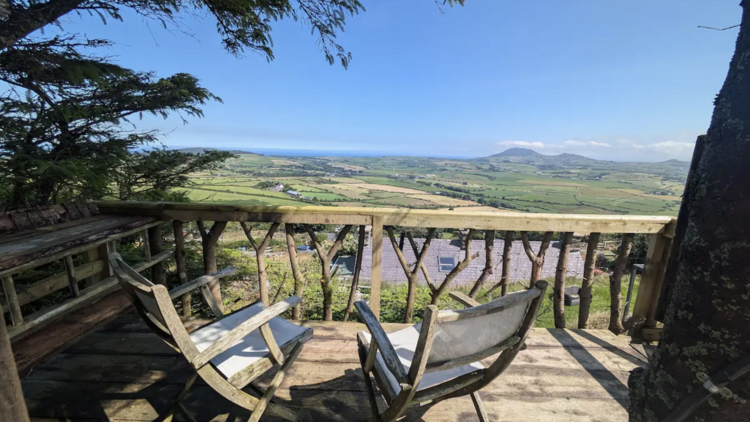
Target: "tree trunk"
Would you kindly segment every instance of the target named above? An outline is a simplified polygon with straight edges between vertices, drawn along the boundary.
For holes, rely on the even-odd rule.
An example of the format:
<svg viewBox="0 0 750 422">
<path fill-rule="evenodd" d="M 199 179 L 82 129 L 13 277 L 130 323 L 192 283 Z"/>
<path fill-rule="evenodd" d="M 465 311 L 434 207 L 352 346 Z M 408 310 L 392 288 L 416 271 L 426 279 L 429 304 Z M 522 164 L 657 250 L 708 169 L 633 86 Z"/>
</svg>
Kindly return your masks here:
<svg viewBox="0 0 750 422">
<path fill-rule="evenodd" d="M 699 377 L 709 376 L 717 383 L 730 372 L 726 367 L 750 355 L 750 235 L 750 130 L 750 2 L 744 0 L 742 23 L 734 57 L 725 83 L 715 102 L 714 114 L 700 161 L 693 178 L 689 179 L 683 202 L 689 205 L 687 226 L 676 263 L 677 274 L 667 306 L 660 342 L 647 369 L 633 372 L 629 380 L 631 402 L 629 411 L 632 422 L 670 420 L 670 412 L 687 413 L 686 421 L 744 421 L 750 413 L 750 378 L 747 374 L 727 384 L 729 398 L 716 394 L 705 400 L 688 397 L 691 393 L 705 396 Z"/>
</svg>

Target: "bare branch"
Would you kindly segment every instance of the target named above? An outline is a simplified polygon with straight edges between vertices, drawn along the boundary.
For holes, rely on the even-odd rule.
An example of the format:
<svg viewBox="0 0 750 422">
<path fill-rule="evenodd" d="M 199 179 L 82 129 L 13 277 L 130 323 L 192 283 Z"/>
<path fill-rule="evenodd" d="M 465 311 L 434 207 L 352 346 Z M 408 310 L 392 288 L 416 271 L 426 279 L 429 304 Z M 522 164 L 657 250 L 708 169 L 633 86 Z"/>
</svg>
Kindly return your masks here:
<svg viewBox="0 0 750 422">
<path fill-rule="evenodd" d="M 713 30 L 720 31 L 725 31 L 730 29 L 737 28 L 741 26 L 741 24 L 736 25 L 725 28 L 718 28 L 703 26 L 698 26 L 698 28 Z"/>
</svg>

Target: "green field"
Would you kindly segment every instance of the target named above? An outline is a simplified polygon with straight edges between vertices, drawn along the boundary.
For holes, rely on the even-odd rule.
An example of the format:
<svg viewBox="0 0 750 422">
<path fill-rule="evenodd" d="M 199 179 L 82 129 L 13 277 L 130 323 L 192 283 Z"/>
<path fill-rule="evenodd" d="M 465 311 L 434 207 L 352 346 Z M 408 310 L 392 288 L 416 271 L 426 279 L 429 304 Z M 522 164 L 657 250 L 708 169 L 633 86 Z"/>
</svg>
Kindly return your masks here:
<svg viewBox="0 0 750 422">
<path fill-rule="evenodd" d="M 672 161 L 661 163 L 620 163 L 594 160 L 570 155 L 554 157 L 536 155 L 531 157 L 497 156 L 472 160 L 463 160 L 417 157 L 269 157 L 248 153 L 229 160 L 223 169 L 213 174 L 196 174 L 189 195 L 193 201 L 234 202 L 274 205 L 295 205 L 362 206 L 437 209 L 448 209 L 451 205 L 484 207 L 490 209 L 546 213 L 677 215 L 688 164 Z M 286 186 L 280 193 L 264 187 L 280 183 Z M 296 198 L 284 193 L 290 189 L 296 190 L 304 198 Z"/>
</svg>

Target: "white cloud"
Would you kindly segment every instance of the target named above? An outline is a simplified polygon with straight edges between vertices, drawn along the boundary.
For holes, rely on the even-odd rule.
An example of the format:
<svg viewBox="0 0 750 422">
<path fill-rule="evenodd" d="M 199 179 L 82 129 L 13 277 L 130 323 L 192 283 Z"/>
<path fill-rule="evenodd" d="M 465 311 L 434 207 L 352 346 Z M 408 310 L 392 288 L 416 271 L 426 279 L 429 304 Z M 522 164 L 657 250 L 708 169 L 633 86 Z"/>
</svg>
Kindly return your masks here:
<svg viewBox="0 0 750 422">
<path fill-rule="evenodd" d="M 628 146 L 632 148 L 641 149 L 646 149 L 658 152 L 670 153 L 674 152 L 676 153 L 683 152 L 686 150 L 692 150 L 696 144 L 691 142 L 686 142 L 666 141 L 664 142 L 659 142 L 651 144 L 629 144 Z"/>
<path fill-rule="evenodd" d="M 592 146 L 593 147 L 611 147 L 611 145 L 603 142 L 589 141 L 584 141 L 569 140 L 561 142 L 563 144 L 558 144 L 560 148 L 571 147 L 571 148 L 578 147 Z"/>
<path fill-rule="evenodd" d="M 504 141 L 501 141 L 496 144 L 506 147 L 521 147 L 525 148 L 548 149 L 554 150 L 565 149 L 573 149 L 581 147 L 612 147 L 608 143 L 592 141 L 585 141 L 567 140 L 560 143 L 545 143 L 537 141 L 527 141 L 508 140 Z"/>
<path fill-rule="evenodd" d="M 545 143 L 534 141 L 535 142 L 523 141 L 512 141 L 502 141 L 498 142 L 498 145 L 503 146 L 515 147 L 536 148 L 542 149 L 546 147 Z"/>
</svg>

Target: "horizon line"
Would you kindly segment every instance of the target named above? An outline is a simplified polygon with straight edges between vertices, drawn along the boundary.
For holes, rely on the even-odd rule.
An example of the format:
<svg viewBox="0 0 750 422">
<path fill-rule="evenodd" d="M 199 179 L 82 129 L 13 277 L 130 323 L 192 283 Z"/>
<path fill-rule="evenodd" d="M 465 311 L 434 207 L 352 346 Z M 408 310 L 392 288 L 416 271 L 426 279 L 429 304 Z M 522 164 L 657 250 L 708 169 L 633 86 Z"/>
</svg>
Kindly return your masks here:
<svg viewBox="0 0 750 422">
<path fill-rule="evenodd" d="M 587 157 L 579 154 L 568 153 L 564 153 L 549 155 L 544 154 L 532 148 L 518 147 L 512 147 L 508 148 L 503 151 L 488 155 L 480 156 L 432 155 L 426 155 L 411 153 L 390 153 L 378 151 L 352 150 L 331 150 L 280 148 L 212 147 L 206 147 L 168 146 L 167 148 L 172 150 L 195 149 L 201 149 L 227 151 L 239 151 L 267 156 L 292 157 L 309 157 L 313 158 L 332 157 L 357 157 L 361 158 L 374 157 L 411 157 L 426 158 L 449 159 L 468 161 L 489 158 L 506 152 L 510 150 L 528 150 L 544 157 L 557 157 L 563 155 L 572 155 L 595 161 L 607 162 L 630 163 L 653 163 L 672 162 L 690 163 L 690 160 L 686 161 L 673 158 L 657 161 L 623 161 L 607 159 L 599 159 Z"/>
</svg>

